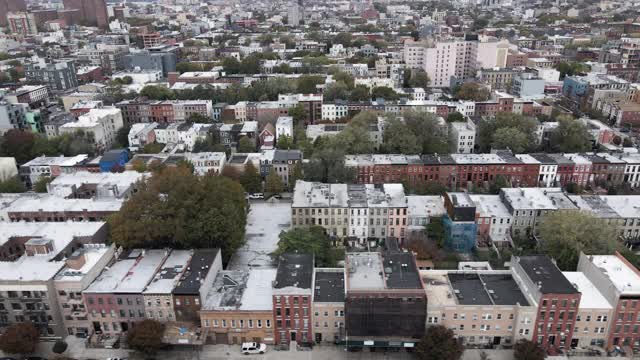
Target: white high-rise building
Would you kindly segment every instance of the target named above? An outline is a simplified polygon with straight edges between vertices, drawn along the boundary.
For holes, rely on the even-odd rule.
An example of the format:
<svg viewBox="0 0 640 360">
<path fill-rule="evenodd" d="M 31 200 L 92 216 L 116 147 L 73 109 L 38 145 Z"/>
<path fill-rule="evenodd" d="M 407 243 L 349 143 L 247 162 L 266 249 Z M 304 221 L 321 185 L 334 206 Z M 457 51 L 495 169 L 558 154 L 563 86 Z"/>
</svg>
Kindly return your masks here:
<svg viewBox="0 0 640 360">
<path fill-rule="evenodd" d="M 411 68 L 417 68 L 422 69 L 428 74 L 431 81 L 429 86 L 436 88 L 449 87 L 451 83 L 452 78 L 461 81 L 474 77 L 477 67 L 477 61 L 478 43 L 477 38 L 468 37 L 464 39 L 453 39 L 445 41 L 438 41 L 416 42 L 409 40 L 404 44 L 404 56 L 406 65 Z"/>
<path fill-rule="evenodd" d="M 288 25 L 295 27 L 299 26 L 301 22 L 303 19 L 303 8 L 298 2 L 294 1 L 290 3 L 289 2 L 288 12 L 287 10 Z"/>
</svg>

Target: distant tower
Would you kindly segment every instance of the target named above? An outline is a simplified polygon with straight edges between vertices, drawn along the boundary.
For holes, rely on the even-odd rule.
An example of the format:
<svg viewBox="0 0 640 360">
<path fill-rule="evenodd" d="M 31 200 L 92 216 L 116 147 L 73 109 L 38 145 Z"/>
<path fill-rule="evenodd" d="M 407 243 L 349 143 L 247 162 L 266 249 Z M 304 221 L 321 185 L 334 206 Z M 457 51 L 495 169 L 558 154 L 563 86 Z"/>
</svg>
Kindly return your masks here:
<svg viewBox="0 0 640 360">
<path fill-rule="evenodd" d="M 302 10 L 303 9 L 301 5 L 302 1 L 303 0 L 298 0 L 297 2 L 291 3 L 289 7 L 287 12 L 288 24 L 291 26 L 295 27 L 299 26 L 301 21 L 303 17 Z"/>
</svg>

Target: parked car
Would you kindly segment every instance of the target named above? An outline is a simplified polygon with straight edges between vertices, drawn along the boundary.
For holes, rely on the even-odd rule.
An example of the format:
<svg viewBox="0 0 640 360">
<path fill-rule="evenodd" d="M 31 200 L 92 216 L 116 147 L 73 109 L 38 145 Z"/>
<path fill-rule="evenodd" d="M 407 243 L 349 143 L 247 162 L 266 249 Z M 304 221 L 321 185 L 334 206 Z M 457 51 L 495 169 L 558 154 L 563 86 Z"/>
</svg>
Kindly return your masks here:
<svg viewBox="0 0 640 360">
<path fill-rule="evenodd" d="M 247 342 L 242 344 L 242 348 L 241 352 L 245 355 L 254 354 L 263 354 L 266 352 L 267 348 L 266 344 L 253 342 Z"/>
</svg>

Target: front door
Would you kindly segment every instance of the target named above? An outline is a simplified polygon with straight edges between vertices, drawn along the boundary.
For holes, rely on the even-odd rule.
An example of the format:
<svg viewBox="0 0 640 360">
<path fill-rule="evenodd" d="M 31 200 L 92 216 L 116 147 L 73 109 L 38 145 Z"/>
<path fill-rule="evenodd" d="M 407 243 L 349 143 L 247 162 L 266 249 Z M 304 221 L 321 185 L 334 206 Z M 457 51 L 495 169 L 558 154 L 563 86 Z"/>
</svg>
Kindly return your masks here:
<svg viewBox="0 0 640 360">
<path fill-rule="evenodd" d="M 316 333 L 315 336 L 315 342 L 317 343 L 321 343 L 322 341 L 322 333 Z"/>
<path fill-rule="evenodd" d="M 290 341 L 296 341 L 296 332 L 291 332 L 290 335 Z"/>
<path fill-rule="evenodd" d="M 572 338 L 571 344 L 571 348 L 576 348 L 578 346 L 579 340 L 574 338 L 573 340 Z"/>
<path fill-rule="evenodd" d="M 501 337 L 494 337 L 493 342 L 494 345 L 499 345 L 501 341 Z"/>
</svg>

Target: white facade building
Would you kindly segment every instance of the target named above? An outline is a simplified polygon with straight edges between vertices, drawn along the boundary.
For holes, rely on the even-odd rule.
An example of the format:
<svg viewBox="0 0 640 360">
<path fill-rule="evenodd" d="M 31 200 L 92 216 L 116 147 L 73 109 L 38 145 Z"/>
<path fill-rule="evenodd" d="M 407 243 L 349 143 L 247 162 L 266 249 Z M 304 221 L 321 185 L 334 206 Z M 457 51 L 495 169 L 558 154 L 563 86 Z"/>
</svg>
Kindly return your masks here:
<svg viewBox="0 0 640 360">
<path fill-rule="evenodd" d="M 105 107 L 92 109 L 86 114 L 79 117 L 77 121 L 64 124 L 59 128 L 60 134 L 69 133 L 74 133 L 80 130 L 93 135 L 94 144 L 99 152 L 109 149 L 115 143 L 118 130 L 123 127 L 123 119 L 120 109 L 113 107 Z"/>
<path fill-rule="evenodd" d="M 451 146 L 451 151 L 455 153 L 473 153 L 474 151 L 476 132 L 476 125 L 469 119 L 465 122 L 453 122 L 449 124 L 449 134 Z"/>
<path fill-rule="evenodd" d="M 276 122 L 276 142 L 281 136 L 285 135 L 293 139 L 293 133 L 294 129 L 293 122 L 293 118 L 289 116 L 280 116 Z"/>
<path fill-rule="evenodd" d="M 478 46 L 478 41 L 474 40 L 454 39 L 456 40 L 432 42 L 422 42 L 406 41 L 404 47 L 404 59 L 408 67 L 422 69 L 428 74 L 431 81 L 429 87 L 440 88 L 449 87 L 451 83 L 451 79 L 454 78 L 460 81 L 473 77 L 477 68 Z"/>
</svg>

